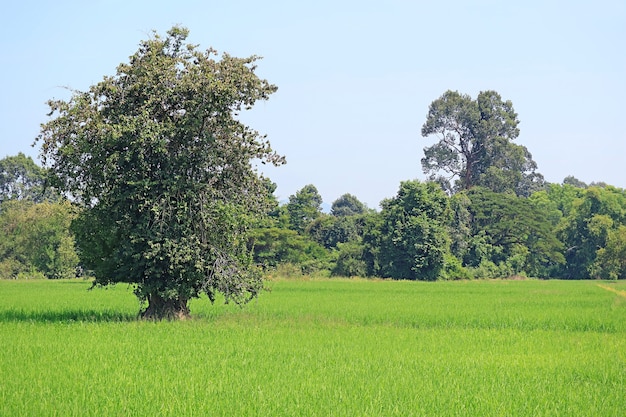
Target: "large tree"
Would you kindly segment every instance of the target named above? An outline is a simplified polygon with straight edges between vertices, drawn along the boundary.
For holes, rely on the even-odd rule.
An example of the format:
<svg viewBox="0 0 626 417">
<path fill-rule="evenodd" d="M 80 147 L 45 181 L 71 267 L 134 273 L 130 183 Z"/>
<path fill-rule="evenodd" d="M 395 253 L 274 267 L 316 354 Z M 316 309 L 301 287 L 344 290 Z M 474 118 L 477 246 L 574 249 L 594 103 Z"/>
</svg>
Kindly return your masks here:
<svg viewBox="0 0 626 417">
<path fill-rule="evenodd" d="M 255 218 L 268 210 L 267 188 L 252 162 L 281 164 L 284 160 L 273 151 L 265 137 L 237 120 L 238 112 L 249 108 L 258 100 L 266 100 L 277 88 L 254 74 L 258 57 L 238 58 L 225 54 L 218 60 L 214 49 L 203 51 L 186 42 L 188 30 L 175 26 L 163 37 L 156 34 L 142 43 L 128 63 L 119 64 L 115 75 L 106 77 L 85 92 L 75 91 L 69 101 L 51 100 L 49 104 L 53 118 L 43 126 L 38 140 L 42 142 L 42 159 L 49 168 L 55 185 L 68 193 L 83 210 L 74 224 L 82 261 L 95 275 L 95 283 L 101 285 L 125 282 L 135 284 L 135 293 L 146 307 L 141 314 L 148 318 L 175 318 L 189 315 L 188 301 L 205 292 L 213 302 L 216 292 L 224 293 L 227 301 L 245 302 L 258 294 L 262 287 L 262 278 L 251 266 L 251 258 L 246 246 L 248 230 Z"/>
<path fill-rule="evenodd" d="M 512 143 L 519 135 L 517 114 L 510 101 L 504 101 L 496 91 L 482 91 L 474 101 L 470 96 L 454 91 L 447 91 L 439 98 L 431 103 L 427 117 L 421 132 L 424 137 L 435 135 L 438 139 L 438 143 L 424 149 L 425 156 L 422 160 L 423 171 L 450 191 L 469 189 L 474 186 L 483 186 L 497 192 L 514 192 L 520 195 L 528 196 L 544 182 L 542 176 L 535 171 L 537 167 L 530 153 L 525 147 Z"/>
</svg>

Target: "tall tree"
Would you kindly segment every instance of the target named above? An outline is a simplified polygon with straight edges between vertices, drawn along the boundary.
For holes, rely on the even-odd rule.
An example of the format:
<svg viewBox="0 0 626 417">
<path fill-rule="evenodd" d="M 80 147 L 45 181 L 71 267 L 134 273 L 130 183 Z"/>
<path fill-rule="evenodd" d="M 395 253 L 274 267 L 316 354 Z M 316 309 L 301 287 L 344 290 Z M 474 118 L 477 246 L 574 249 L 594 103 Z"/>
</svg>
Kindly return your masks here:
<svg viewBox="0 0 626 417">
<path fill-rule="evenodd" d="M 447 91 L 439 98 L 431 103 L 427 117 L 421 132 L 424 137 L 435 135 L 439 140 L 434 145 L 425 148 L 422 163 L 424 173 L 429 174 L 431 179 L 441 183 L 449 192 L 467 189 L 476 186 L 483 186 L 497 192 L 511 191 L 527 197 L 543 183 L 543 177 L 535 171 L 537 167 L 526 147 L 512 143 L 519 135 L 519 121 L 510 101 L 504 101 L 496 91 L 481 91 L 476 100 L 455 91 Z"/>
<path fill-rule="evenodd" d="M 42 159 L 50 168 L 55 185 L 69 193 L 83 210 L 74 225 L 82 260 L 95 274 L 95 283 L 101 285 L 125 282 L 135 284 L 135 293 L 146 307 L 141 313 L 148 318 L 182 318 L 189 314 L 188 301 L 205 292 L 212 301 L 217 291 L 223 293 L 227 300 L 242 303 L 257 295 L 262 287 L 262 279 L 252 266 L 246 237 L 253 220 L 269 209 L 267 184 L 258 174 L 251 161 L 280 164 L 285 160 L 273 151 L 265 137 L 239 121 L 236 116 L 259 100 L 266 100 L 277 88 L 255 75 L 257 57 L 238 58 L 225 54 L 218 60 L 213 49 L 202 51 L 186 41 L 188 30 L 174 26 L 165 37 L 155 34 L 141 45 L 129 62 L 120 64 L 115 75 L 106 77 L 85 92 L 75 92 L 69 101 L 51 100 L 49 104 L 53 118 L 43 126 L 38 138 L 42 143 Z"/>
</svg>

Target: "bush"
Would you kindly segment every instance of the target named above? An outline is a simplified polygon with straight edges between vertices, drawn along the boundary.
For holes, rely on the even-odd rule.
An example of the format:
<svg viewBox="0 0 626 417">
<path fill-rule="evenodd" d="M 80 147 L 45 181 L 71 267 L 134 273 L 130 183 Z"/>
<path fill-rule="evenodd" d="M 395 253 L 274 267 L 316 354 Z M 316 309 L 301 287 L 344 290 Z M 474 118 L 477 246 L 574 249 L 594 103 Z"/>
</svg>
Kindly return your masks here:
<svg viewBox="0 0 626 417">
<path fill-rule="evenodd" d="M 331 276 L 338 276 L 353 277 L 357 276 L 362 277 L 366 275 L 367 271 L 367 267 L 363 254 L 364 250 L 363 245 L 357 242 L 338 243 L 338 249 L 337 259 L 335 265 L 331 271 Z"/>
<path fill-rule="evenodd" d="M 471 271 L 463 266 L 460 260 L 454 256 L 450 254 L 446 254 L 444 257 L 444 267 L 440 276 L 441 279 L 446 280 L 451 280 L 472 279 L 473 277 Z"/>
<path fill-rule="evenodd" d="M 21 273 L 28 269 L 24 264 L 13 258 L 4 258 L 0 263 L 0 279 L 17 279 Z"/>
</svg>

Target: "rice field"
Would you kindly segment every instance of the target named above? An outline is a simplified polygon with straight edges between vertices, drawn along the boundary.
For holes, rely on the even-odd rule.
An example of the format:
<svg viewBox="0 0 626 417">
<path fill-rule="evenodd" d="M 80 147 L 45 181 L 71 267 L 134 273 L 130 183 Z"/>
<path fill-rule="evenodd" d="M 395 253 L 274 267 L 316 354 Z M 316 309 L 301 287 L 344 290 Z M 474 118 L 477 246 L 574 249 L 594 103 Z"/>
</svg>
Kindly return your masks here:
<svg viewBox="0 0 626 417">
<path fill-rule="evenodd" d="M 514 281 L 418 282 L 334 279 L 316 280 L 276 280 L 267 282 L 271 290 L 244 308 L 201 300 L 191 303 L 193 319 L 182 322 L 145 322 L 135 319 L 139 306 L 128 286 L 89 290 L 89 281 L 0 281 L 0 416 L 512 416 L 623 416 L 626 409 L 626 282 L 576 281 Z"/>
</svg>

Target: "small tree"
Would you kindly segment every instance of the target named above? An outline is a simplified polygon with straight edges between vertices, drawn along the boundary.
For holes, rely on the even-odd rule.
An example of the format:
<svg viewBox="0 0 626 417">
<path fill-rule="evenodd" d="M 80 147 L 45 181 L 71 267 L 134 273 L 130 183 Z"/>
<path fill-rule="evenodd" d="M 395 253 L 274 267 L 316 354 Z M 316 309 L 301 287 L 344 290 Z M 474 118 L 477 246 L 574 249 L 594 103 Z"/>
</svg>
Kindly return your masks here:
<svg viewBox="0 0 626 417">
<path fill-rule="evenodd" d="M 73 225 L 84 265 L 95 272 L 97 286 L 125 282 L 135 284 L 135 293 L 147 306 L 142 313 L 145 318 L 182 318 L 189 314 L 188 301 L 205 292 L 213 302 L 216 292 L 224 293 L 226 300 L 242 303 L 258 295 L 263 280 L 251 265 L 250 252 L 246 249 L 247 233 L 254 220 L 270 208 L 265 183 L 250 162 L 254 160 L 279 165 L 285 160 L 274 153 L 263 136 L 238 121 L 236 117 L 241 110 L 248 109 L 258 100 L 266 100 L 277 88 L 255 74 L 255 56 L 242 59 L 225 54 L 217 61 L 215 50 L 199 51 L 197 46 L 185 43 L 188 33 L 185 28 L 173 27 L 164 38 L 157 34 L 142 43 L 128 63 L 119 64 L 115 75 L 104 79 L 85 92 L 75 92 L 69 101 L 49 101 L 53 119 L 41 127 L 42 159 L 49 167 L 55 185 L 69 193 L 83 210 Z"/>
</svg>

